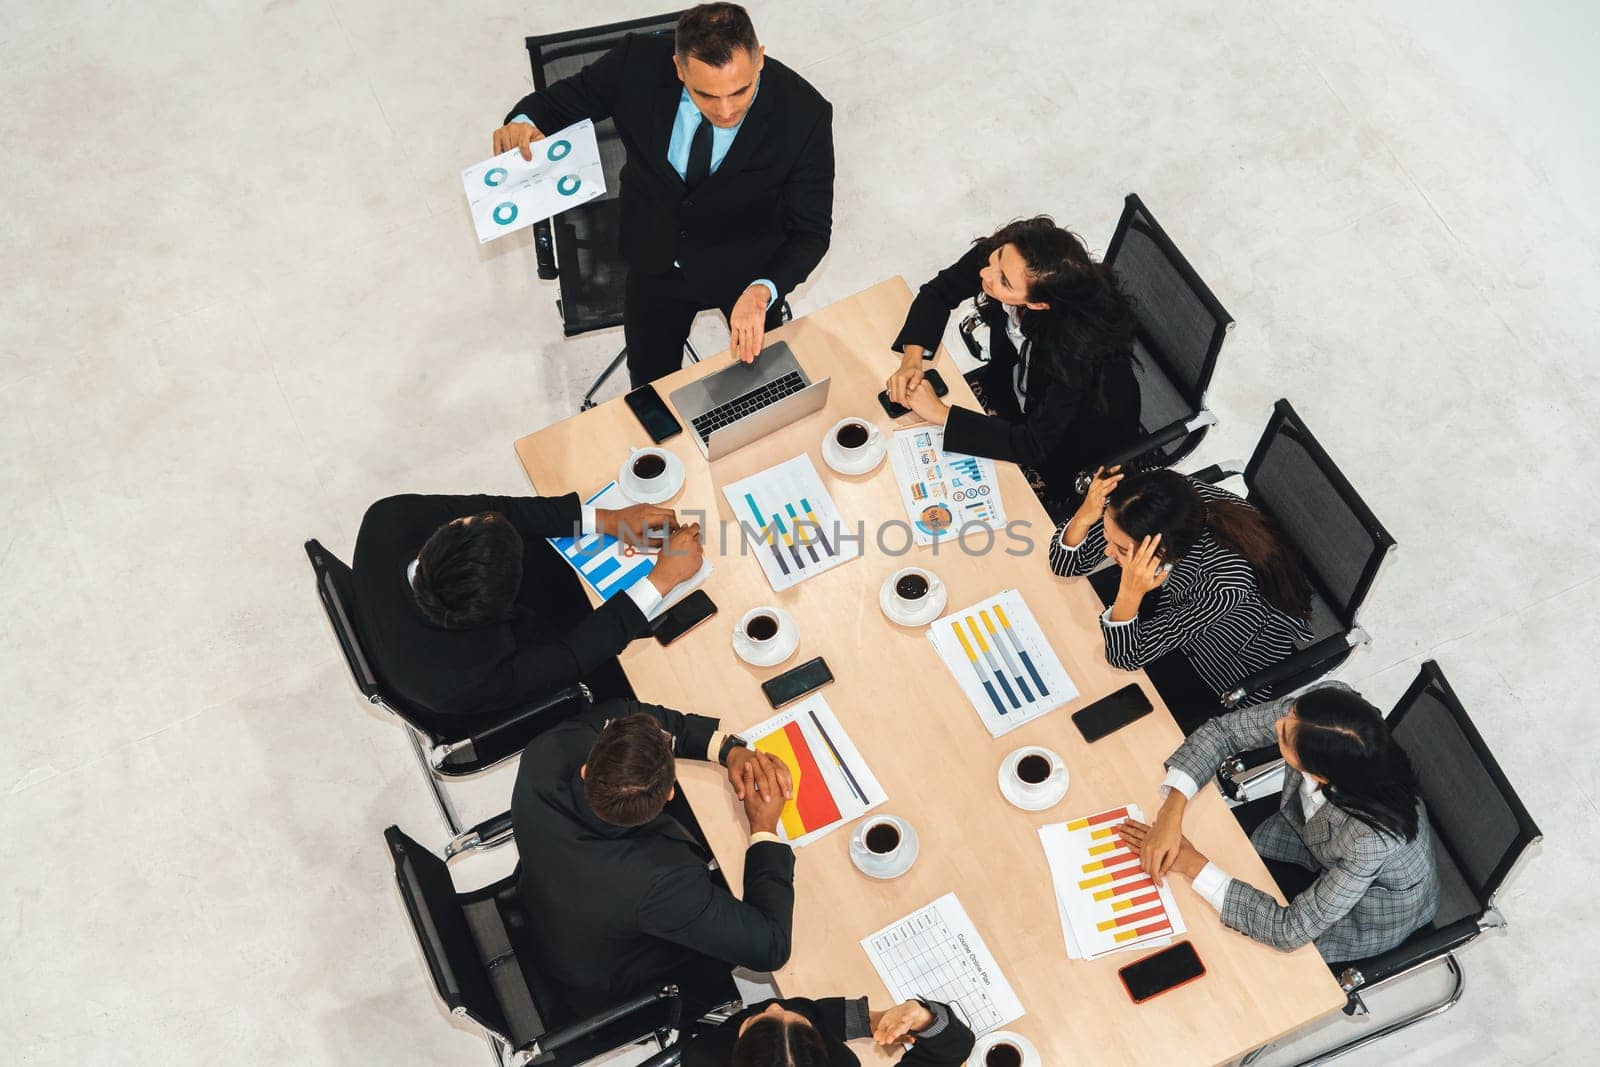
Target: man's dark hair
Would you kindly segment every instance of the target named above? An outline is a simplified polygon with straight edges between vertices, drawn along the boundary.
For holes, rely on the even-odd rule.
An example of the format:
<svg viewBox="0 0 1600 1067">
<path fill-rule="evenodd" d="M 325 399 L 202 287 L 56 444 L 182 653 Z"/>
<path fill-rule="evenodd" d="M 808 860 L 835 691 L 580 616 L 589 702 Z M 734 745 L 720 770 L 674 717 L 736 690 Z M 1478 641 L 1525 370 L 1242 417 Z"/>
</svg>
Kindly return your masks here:
<svg viewBox="0 0 1600 1067">
<path fill-rule="evenodd" d="M 671 794 L 675 780 L 673 741 L 654 717 L 642 712 L 608 722 L 591 750 L 584 771 L 584 796 L 594 813 L 611 825 L 630 827 L 643 825 L 660 814 Z"/>
<path fill-rule="evenodd" d="M 719 68 L 730 62 L 737 49 L 753 53 L 760 47 L 750 16 L 741 5 L 730 3 L 708 3 L 698 5 L 683 12 L 676 25 L 675 50 L 680 62 L 686 63 L 690 58 L 697 59 L 714 68 Z"/>
<path fill-rule="evenodd" d="M 768 1017 L 757 1017 L 736 1041 L 731 1062 L 732 1067 L 827 1067 L 830 1061 L 827 1049 L 817 1029 L 808 1023 L 799 1023 Z"/>
<path fill-rule="evenodd" d="M 469 629 L 506 618 L 521 586 L 524 543 L 516 529 L 502 514 L 489 512 L 474 516 L 469 523 L 453 522 L 438 528 L 421 548 L 413 584 L 414 597 L 421 614 L 436 625 L 451 629 Z"/>
</svg>

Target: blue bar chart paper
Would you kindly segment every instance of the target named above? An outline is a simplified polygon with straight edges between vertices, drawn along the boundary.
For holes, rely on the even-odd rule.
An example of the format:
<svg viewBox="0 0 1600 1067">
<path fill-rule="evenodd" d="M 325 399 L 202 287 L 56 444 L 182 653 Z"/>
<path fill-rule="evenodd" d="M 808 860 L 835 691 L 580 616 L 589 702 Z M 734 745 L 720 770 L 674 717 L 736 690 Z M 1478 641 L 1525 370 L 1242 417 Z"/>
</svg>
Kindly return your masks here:
<svg viewBox="0 0 1600 1067">
<path fill-rule="evenodd" d="M 568 536 L 547 538 L 548 542 L 576 572 L 585 585 L 603 600 L 607 600 L 647 577 L 656 564 L 656 554 L 624 543 L 609 535 L 596 532 L 576 537 Z M 707 555 L 695 574 L 669 591 L 649 614 L 649 618 L 654 619 L 704 582 L 712 571 L 711 559 Z M 598 508 L 619 510 L 631 504 L 613 480 L 583 503 Z"/>
<path fill-rule="evenodd" d="M 929 626 L 926 634 L 993 737 L 1000 736 L 1077 698 L 1078 692 L 1018 590 L 1010 588 L 969 607 L 948 614 Z"/>
<path fill-rule="evenodd" d="M 947 537 L 959 537 L 963 529 L 976 524 L 995 530 L 1003 529 L 1007 521 L 993 460 L 944 451 L 944 427 L 922 426 L 894 433 L 890 448 L 891 464 L 916 543 L 925 545 Z"/>
<path fill-rule="evenodd" d="M 853 536 L 840 537 L 841 531 L 853 535 L 853 529 L 845 526 L 810 457 L 806 453 L 723 487 L 723 493 L 743 531 L 743 549 L 755 556 L 774 590 L 782 590 L 860 555 L 860 541 Z"/>
</svg>

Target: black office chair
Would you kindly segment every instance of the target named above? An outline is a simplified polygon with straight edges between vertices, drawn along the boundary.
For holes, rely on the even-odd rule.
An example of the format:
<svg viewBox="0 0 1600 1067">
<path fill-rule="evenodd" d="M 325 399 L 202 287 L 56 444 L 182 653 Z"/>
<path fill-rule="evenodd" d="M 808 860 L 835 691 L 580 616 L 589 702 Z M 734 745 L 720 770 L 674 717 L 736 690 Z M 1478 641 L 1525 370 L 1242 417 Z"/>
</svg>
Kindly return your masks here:
<svg viewBox="0 0 1600 1067">
<path fill-rule="evenodd" d="M 401 721 L 448 833 L 460 835 L 463 826 L 440 780 L 476 774 L 520 752 L 534 736 L 577 711 L 592 699 L 588 688 L 582 684 L 563 689 L 536 703 L 487 716 L 458 719 L 433 715 L 398 696 L 386 683 L 380 667 L 368 653 L 358 630 L 353 578 L 350 568 L 313 539 L 304 546 L 316 577 L 317 591 L 355 683 L 370 703 L 382 706 Z"/>
<path fill-rule="evenodd" d="M 1439 907 L 1433 921 L 1387 953 L 1352 963 L 1331 965 L 1347 995 L 1346 1014 L 1367 1015 L 1362 993 L 1441 961 L 1454 979 L 1450 990 L 1439 999 L 1395 1021 L 1301 1062 L 1296 1067 L 1320 1064 L 1444 1012 L 1460 1000 L 1465 980 L 1456 952 L 1487 930 L 1507 925 L 1493 902 L 1498 890 L 1529 847 L 1542 838 L 1540 832 L 1434 661 L 1428 661 L 1386 719 L 1393 735 L 1406 750 L 1416 768 L 1433 835 L 1441 891 Z M 1244 1059 L 1249 1064 L 1271 1046 L 1265 1046 Z"/>
<path fill-rule="evenodd" d="M 1135 193 L 1129 195 L 1103 261 L 1113 269 L 1132 302 L 1138 325 L 1134 350 L 1137 357 L 1135 372 L 1141 390 L 1140 437 L 1136 442 L 1106 455 L 1095 466 L 1122 466 L 1129 469 L 1171 466 L 1195 449 L 1216 417 L 1204 405 L 1221 346 L 1234 321 Z M 1093 466 L 1078 475 L 1077 488 L 1080 495 L 1086 491 L 1094 470 Z"/>
<path fill-rule="evenodd" d="M 679 1025 L 679 992 L 671 984 L 629 999 L 587 1018 L 568 1017 L 555 987 L 535 966 L 527 919 L 516 891 L 517 873 L 475 891 L 457 893 L 445 859 L 463 852 L 497 845 L 511 838 L 509 817 L 500 815 L 452 841 L 443 860 L 391 825 L 385 832 L 402 898 L 438 996 L 451 1013 L 482 1028 L 498 1063 L 572 1067 L 627 1046 L 652 1041 L 663 1050 Z M 737 1004 L 737 993 L 729 977 L 729 1001 Z"/>
</svg>

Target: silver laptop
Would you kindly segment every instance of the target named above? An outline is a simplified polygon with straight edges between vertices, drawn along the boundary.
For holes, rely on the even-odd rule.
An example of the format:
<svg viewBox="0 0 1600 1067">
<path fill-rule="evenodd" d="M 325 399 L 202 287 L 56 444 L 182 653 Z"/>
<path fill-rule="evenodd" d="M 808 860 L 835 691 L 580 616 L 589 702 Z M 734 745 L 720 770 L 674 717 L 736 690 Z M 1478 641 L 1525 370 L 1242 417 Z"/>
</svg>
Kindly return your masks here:
<svg viewBox="0 0 1600 1067">
<path fill-rule="evenodd" d="M 670 392 L 671 403 L 690 428 L 695 441 L 708 460 L 717 460 L 825 406 L 831 378 L 811 382 L 786 343 L 779 341 L 765 348 L 753 364 L 738 362 Z"/>
</svg>

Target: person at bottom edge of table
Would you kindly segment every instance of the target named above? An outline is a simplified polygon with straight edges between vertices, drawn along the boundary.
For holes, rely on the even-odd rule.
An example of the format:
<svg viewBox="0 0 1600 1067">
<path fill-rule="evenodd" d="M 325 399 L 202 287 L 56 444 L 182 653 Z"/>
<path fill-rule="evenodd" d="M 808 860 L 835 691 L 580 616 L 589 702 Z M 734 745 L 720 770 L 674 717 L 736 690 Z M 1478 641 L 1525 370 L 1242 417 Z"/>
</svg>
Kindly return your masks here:
<svg viewBox="0 0 1600 1067">
<path fill-rule="evenodd" d="M 782 967 L 790 954 L 795 859 L 791 847 L 777 835 L 778 820 L 793 786 L 786 767 L 772 755 L 751 750 L 738 736 L 720 733 L 718 720 L 626 699 L 597 703 L 531 741 L 522 755 L 511 802 L 513 833 L 522 860 L 518 888 L 541 970 L 575 1016 L 585 1016 L 671 982 L 681 988 L 687 1021 L 722 1002 L 734 965 L 767 972 Z M 750 838 L 744 859 L 742 899 L 733 895 L 716 872 L 708 847 L 672 814 L 678 758 L 722 762 L 749 821 Z"/>
<path fill-rule="evenodd" d="M 1390 733 L 1379 711 L 1346 685 L 1329 683 L 1299 694 L 1213 719 L 1202 726 L 1166 761 L 1165 798 L 1152 827 L 1132 820 L 1121 823 L 1120 836 L 1140 853 L 1142 868 L 1159 882 L 1171 871 L 1190 878 L 1197 894 L 1218 909 L 1226 926 L 1286 952 L 1312 942 L 1329 964 L 1358 960 L 1392 949 L 1433 918 L 1438 906 L 1439 882 L 1429 822 L 1411 761 Z M 1282 886 L 1291 903 L 1281 906 L 1270 894 L 1226 874 L 1198 851 L 1182 833 L 1182 818 L 1188 801 L 1232 753 L 1276 745 L 1288 767 L 1278 809 L 1254 830 L 1251 843 L 1267 861 L 1286 864 L 1314 879 L 1299 893 Z"/>
<path fill-rule="evenodd" d="M 649 616 L 668 592 L 698 571 L 703 560 L 698 524 L 679 525 L 673 510 L 641 504 L 614 511 L 581 504 L 576 492 L 559 497 L 403 494 L 375 502 L 364 515 L 351 564 L 361 638 L 382 677 L 429 725 L 446 732 L 465 731 L 582 680 L 599 696 L 632 696 L 616 656 L 634 640 L 650 634 Z M 546 538 L 595 533 L 653 546 L 667 540 L 650 575 L 593 609 L 577 575 Z"/>
<path fill-rule="evenodd" d="M 1141 397 L 1132 362 L 1136 319 L 1112 269 L 1092 260 L 1082 240 L 1044 215 L 1011 223 L 975 243 L 966 254 L 921 287 L 891 348 L 903 354 L 899 368 L 885 382 L 891 399 L 945 430 L 946 450 L 1021 464 L 1049 513 L 1065 518 L 1077 503 L 1076 475 L 1102 457 L 1132 442 L 1138 432 Z M 925 369 L 935 356 L 952 309 L 975 297 L 977 318 L 987 325 L 989 362 L 969 376 L 985 411 L 951 406 L 922 384 Z"/>
<path fill-rule="evenodd" d="M 765 332 L 779 325 L 783 300 L 815 269 L 830 245 L 835 170 L 831 104 L 797 72 L 765 54 L 746 10 L 735 3 L 709 3 L 683 11 L 672 38 L 627 34 L 616 47 L 578 72 L 521 99 L 492 137 L 496 154 L 517 148 L 527 160 L 536 141 L 583 119 L 612 119 L 628 154 L 619 179 L 620 253 L 627 266 L 624 300 L 624 337 L 631 383 L 635 388 L 679 369 L 695 314 L 707 308 L 721 308 L 729 323 L 731 353 L 748 364 L 762 351 Z"/>
<path fill-rule="evenodd" d="M 681 1062 L 686 1067 L 859 1067 L 860 1061 L 844 1042 L 870 1037 L 886 1048 L 910 1042 L 909 1050 L 898 1062 L 906 1067 L 954 1067 L 965 1062 L 975 1042 L 973 1033 L 945 1003 L 911 1000 L 883 1011 L 871 1011 L 866 997 L 851 999 L 835 997 L 816 1000 L 793 998 L 769 1000 L 750 1007 L 718 1027 L 699 1033 L 685 1044 Z"/>
<path fill-rule="evenodd" d="M 1282 660 L 1310 637 L 1311 587 L 1299 552 L 1268 517 L 1234 494 L 1168 469 L 1124 475 L 1117 470 L 1097 472 L 1080 507 L 1051 542 L 1048 559 L 1056 575 L 1086 575 L 1108 558 L 1121 568 L 1117 595 L 1100 617 L 1107 662 L 1124 670 L 1172 666 L 1158 661 L 1176 652 L 1185 662 L 1183 671 L 1163 670 L 1165 676 L 1182 679 L 1181 687 L 1157 685 L 1185 732 L 1222 710 L 1218 699 L 1250 676 Z M 1240 703 L 1248 707 L 1272 696 L 1271 686 L 1249 692 Z"/>
</svg>

